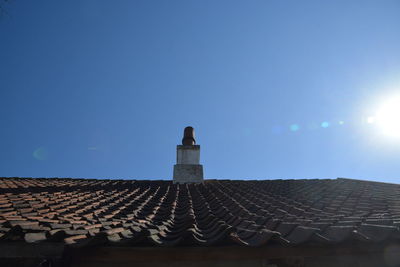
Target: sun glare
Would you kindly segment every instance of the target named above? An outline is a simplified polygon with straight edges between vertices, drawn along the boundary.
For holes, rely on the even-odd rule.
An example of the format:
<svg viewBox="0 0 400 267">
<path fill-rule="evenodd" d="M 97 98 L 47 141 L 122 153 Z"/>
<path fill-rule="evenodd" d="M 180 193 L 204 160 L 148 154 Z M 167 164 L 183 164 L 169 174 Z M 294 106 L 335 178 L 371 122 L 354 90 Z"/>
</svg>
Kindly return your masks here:
<svg viewBox="0 0 400 267">
<path fill-rule="evenodd" d="M 400 96 L 396 96 L 389 99 L 381 105 L 376 114 L 373 120 L 382 131 L 386 135 L 394 137 L 400 138 Z"/>
</svg>

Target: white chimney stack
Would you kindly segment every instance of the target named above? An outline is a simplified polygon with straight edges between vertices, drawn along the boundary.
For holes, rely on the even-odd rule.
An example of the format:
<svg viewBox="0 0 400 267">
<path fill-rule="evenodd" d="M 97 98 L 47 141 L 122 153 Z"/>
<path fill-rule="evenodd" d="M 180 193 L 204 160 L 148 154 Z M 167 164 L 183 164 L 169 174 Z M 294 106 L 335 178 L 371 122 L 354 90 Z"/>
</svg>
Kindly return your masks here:
<svg viewBox="0 0 400 267">
<path fill-rule="evenodd" d="M 173 177 L 173 183 L 199 183 L 203 182 L 203 166 L 199 164 L 200 160 L 200 145 L 196 145 L 194 130 L 191 126 L 184 128 L 184 136 L 182 140 L 182 145 L 177 145 L 177 162 L 174 166 Z"/>
</svg>

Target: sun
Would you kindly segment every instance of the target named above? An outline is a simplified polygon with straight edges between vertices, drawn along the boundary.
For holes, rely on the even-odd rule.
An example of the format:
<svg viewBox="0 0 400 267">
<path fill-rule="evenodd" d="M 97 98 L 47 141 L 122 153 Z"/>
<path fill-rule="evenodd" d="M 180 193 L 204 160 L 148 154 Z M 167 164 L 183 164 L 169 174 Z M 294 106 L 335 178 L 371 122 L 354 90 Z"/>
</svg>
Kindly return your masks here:
<svg viewBox="0 0 400 267">
<path fill-rule="evenodd" d="M 381 104 L 374 118 L 376 124 L 381 130 L 385 135 L 393 137 L 400 138 L 400 96 L 396 96 L 390 98 Z"/>
</svg>

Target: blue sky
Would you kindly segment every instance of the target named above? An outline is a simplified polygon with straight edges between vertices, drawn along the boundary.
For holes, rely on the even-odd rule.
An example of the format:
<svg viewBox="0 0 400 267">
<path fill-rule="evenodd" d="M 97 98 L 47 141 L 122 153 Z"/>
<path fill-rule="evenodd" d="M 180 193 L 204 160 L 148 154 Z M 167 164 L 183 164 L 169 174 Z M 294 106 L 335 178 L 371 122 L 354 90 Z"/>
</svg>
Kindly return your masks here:
<svg viewBox="0 0 400 267">
<path fill-rule="evenodd" d="M 171 179 L 177 144 L 181 142 L 183 127 L 190 125 L 195 128 L 206 178 L 245 179 L 333 178 L 344 177 L 392 182 L 400 182 L 400 140 L 380 134 L 379 126 L 367 122 L 381 102 L 400 91 L 400 1 L 255 1 L 101 1 L 14 1 L 5 5 L 8 13 L 0 18 L 0 176 L 112 178 L 125 179 Z"/>
</svg>

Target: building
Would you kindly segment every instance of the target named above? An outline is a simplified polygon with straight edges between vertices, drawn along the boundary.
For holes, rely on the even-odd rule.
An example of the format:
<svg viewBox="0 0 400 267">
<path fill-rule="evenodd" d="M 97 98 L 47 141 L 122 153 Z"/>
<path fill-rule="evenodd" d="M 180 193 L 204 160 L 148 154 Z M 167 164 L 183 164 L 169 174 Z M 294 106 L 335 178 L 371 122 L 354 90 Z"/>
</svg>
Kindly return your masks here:
<svg viewBox="0 0 400 267">
<path fill-rule="evenodd" d="M 199 149 L 187 153 L 179 150 L 195 144 L 193 135 L 193 143 L 178 146 L 177 165 L 194 165 L 175 167 L 174 181 L 67 179 L 0 178 L 0 266 L 161 266 L 178 267 L 251 266 L 264 267 L 305 266 L 309 267 L 400 266 L 400 185 L 347 179 L 273 180 L 244 181 L 240 180 L 203 180 L 196 153 Z M 184 171 L 195 173 L 191 179 L 180 180 Z M 192 161 L 187 162 L 183 155 L 189 155 Z"/>
</svg>

